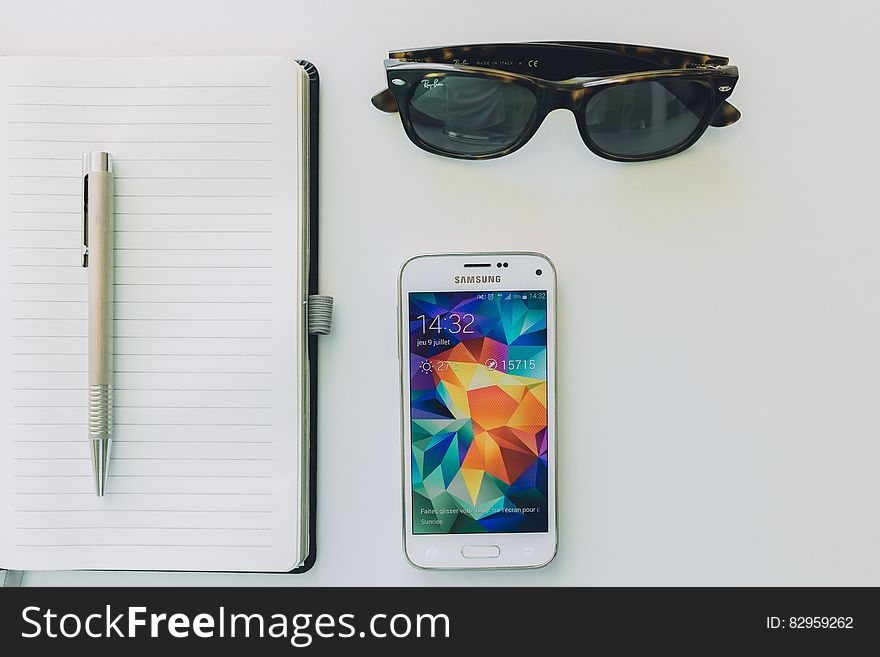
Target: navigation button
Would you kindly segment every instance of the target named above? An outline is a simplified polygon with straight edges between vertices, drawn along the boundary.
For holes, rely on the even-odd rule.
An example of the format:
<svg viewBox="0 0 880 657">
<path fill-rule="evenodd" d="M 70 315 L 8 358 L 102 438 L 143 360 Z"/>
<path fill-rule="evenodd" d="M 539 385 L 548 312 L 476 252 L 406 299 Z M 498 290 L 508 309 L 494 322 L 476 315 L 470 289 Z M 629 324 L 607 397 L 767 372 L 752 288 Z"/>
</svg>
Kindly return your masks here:
<svg viewBox="0 0 880 657">
<path fill-rule="evenodd" d="M 496 558 L 500 556 L 500 547 L 495 545 L 473 545 L 462 547 L 461 553 L 464 558 Z"/>
</svg>

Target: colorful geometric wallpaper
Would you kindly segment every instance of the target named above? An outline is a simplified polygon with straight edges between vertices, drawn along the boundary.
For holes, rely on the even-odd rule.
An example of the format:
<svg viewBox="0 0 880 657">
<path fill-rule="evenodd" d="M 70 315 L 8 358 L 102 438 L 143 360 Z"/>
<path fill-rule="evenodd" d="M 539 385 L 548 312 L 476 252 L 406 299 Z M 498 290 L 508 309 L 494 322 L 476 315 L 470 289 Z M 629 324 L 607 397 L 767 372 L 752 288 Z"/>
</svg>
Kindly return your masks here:
<svg viewBox="0 0 880 657">
<path fill-rule="evenodd" d="M 470 292 L 409 293 L 412 456 L 412 507 L 413 533 L 548 532 L 547 376 L 546 371 L 547 321 L 546 291 Z"/>
</svg>

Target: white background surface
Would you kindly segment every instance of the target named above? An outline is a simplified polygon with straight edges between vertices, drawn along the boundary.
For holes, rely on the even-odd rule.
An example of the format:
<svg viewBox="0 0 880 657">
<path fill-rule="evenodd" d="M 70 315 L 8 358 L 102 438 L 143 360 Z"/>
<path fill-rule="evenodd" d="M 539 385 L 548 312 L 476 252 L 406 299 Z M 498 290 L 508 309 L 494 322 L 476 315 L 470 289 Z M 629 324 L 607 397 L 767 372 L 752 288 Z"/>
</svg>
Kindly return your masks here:
<svg viewBox="0 0 880 657">
<path fill-rule="evenodd" d="M 562 585 L 880 585 L 878 504 L 880 448 L 880 256 L 878 87 L 872 71 L 878 10 L 868 1 L 825 3 L 816 11 L 799 2 L 740 2 L 714 6 L 689 2 L 493 2 L 446 4 L 419 2 L 119 2 L 57 3 L 1 1 L 0 54 L 105 55 L 269 54 L 309 58 L 320 68 L 321 80 L 321 288 L 338 299 L 335 331 L 321 343 L 318 565 L 306 576 L 146 573 L 28 573 L 24 584 L 363 585 L 539 584 Z M 531 572 L 425 573 L 406 565 L 401 550 L 397 364 L 395 356 L 395 284 L 398 265 L 415 252 L 514 249 L 544 251 L 559 271 L 559 416 L 560 552 L 549 568 Z M 744 112 L 739 124 L 709 131 L 691 151 L 666 160 L 628 166 L 601 160 L 584 148 L 570 114 L 555 112 L 526 147 L 510 157 L 480 164 L 447 160 L 419 151 L 405 138 L 397 117 L 375 111 L 368 98 L 385 84 L 381 62 L 389 48 L 531 39 L 590 39 L 659 45 L 729 55 L 742 75 L 731 101 Z"/>
</svg>

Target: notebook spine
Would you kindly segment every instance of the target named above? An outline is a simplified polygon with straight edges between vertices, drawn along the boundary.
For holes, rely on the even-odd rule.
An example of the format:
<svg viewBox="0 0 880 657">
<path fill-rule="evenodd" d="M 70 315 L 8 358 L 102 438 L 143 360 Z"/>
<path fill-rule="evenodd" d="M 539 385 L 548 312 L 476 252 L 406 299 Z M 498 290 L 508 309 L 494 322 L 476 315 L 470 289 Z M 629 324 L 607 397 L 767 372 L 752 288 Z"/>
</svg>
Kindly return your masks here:
<svg viewBox="0 0 880 657">
<path fill-rule="evenodd" d="M 318 295 L 318 246 L 319 228 L 318 187 L 319 133 L 318 129 L 319 111 L 319 77 L 316 65 L 306 60 L 296 60 L 310 78 L 310 110 L 311 121 L 309 141 L 310 149 L 309 193 L 310 197 L 309 236 L 309 266 L 307 290 L 309 295 Z M 308 343 L 309 373 L 309 452 L 310 456 L 308 468 L 309 472 L 309 549 L 308 554 L 300 566 L 290 572 L 297 574 L 306 572 L 312 568 L 316 562 L 317 540 L 316 520 L 317 516 L 317 456 L 318 452 L 317 433 L 318 335 L 310 333 L 307 337 Z"/>
</svg>

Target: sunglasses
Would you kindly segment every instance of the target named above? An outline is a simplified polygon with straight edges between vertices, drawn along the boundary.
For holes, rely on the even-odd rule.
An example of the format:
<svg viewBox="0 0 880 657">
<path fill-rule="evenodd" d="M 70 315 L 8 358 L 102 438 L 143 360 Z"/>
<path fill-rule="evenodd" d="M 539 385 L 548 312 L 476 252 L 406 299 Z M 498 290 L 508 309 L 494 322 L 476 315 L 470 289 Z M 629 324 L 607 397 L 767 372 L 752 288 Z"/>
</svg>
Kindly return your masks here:
<svg viewBox="0 0 880 657">
<path fill-rule="evenodd" d="M 384 112 L 398 112 L 407 135 L 414 144 L 431 153 L 459 159 L 490 159 L 510 154 L 524 145 L 533 135 L 549 112 L 555 109 L 572 110 L 583 141 L 590 150 L 606 159 L 628 162 L 652 160 L 676 154 L 693 145 L 709 126 L 722 127 L 737 122 L 741 113 L 727 101 L 738 79 L 738 69 L 725 57 L 634 45 L 586 42 L 539 42 L 442 47 L 390 52 L 385 64 L 388 87 L 371 98 L 373 105 Z"/>
</svg>

